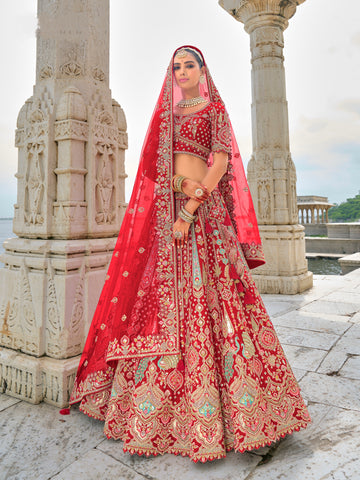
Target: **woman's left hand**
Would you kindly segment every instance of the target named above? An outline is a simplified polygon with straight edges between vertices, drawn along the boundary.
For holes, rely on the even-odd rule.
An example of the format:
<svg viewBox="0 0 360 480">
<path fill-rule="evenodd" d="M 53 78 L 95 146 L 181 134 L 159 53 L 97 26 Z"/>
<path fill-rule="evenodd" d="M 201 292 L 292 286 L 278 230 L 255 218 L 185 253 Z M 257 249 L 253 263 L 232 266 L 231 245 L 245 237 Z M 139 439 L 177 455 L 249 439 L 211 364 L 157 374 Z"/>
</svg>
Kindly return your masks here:
<svg viewBox="0 0 360 480">
<path fill-rule="evenodd" d="M 180 218 L 178 218 L 175 222 L 173 226 L 173 245 L 179 246 L 177 247 L 184 246 L 187 242 L 188 240 L 189 228 L 191 224 L 187 222 Z M 181 233 L 181 238 L 179 233 L 178 234 L 179 239 L 174 235 L 178 232 L 179 232 Z"/>
</svg>

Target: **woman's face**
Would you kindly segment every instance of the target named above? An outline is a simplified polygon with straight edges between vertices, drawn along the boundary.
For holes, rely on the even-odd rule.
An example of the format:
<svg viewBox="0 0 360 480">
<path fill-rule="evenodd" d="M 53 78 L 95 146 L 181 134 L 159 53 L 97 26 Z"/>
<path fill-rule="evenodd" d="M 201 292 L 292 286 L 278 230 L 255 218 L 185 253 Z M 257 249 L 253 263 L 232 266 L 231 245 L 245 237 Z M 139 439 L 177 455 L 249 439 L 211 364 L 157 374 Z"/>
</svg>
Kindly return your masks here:
<svg viewBox="0 0 360 480">
<path fill-rule="evenodd" d="M 173 67 L 175 79 L 178 86 L 182 89 L 188 91 L 198 87 L 200 77 L 202 73 L 202 70 L 199 65 L 195 58 L 190 52 L 185 56 L 175 56 L 174 61 Z"/>
</svg>

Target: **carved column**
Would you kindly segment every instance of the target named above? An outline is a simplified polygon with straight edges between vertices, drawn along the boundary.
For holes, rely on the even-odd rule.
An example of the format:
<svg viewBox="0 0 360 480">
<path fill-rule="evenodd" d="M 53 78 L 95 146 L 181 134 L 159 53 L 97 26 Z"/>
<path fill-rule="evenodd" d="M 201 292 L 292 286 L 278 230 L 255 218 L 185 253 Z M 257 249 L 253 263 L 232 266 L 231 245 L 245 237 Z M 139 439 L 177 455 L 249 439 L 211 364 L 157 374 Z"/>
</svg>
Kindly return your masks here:
<svg viewBox="0 0 360 480">
<path fill-rule="evenodd" d="M 15 141 L 18 148 L 18 191 L 13 228 L 18 237 L 5 241 L 5 251 L 1 259 L 5 266 L 0 272 L 0 379 L 2 391 L 37 404 L 42 400 L 62 407 L 67 403 L 75 372 L 106 272 L 126 206 L 124 187 L 125 176 L 124 153 L 127 146 L 126 121 L 120 105 L 112 99 L 109 87 L 109 0 L 38 0 L 38 18 L 36 80 L 32 97 L 26 101 L 19 113 Z"/>
<path fill-rule="evenodd" d="M 283 32 L 288 25 L 288 20 L 294 15 L 297 6 L 306 0 L 219 0 L 220 5 L 239 21 L 244 23 L 246 32 L 250 34 L 250 43 L 252 58 L 252 122 L 253 154 L 248 165 L 248 179 L 258 219 L 260 232 L 263 243 L 266 261 L 265 265 L 255 270 L 254 277 L 261 293 L 287 293 L 294 294 L 310 288 L 312 284 L 312 273 L 308 272 L 305 251 L 304 227 L 299 225 L 296 192 L 296 170 L 290 154 L 289 141 L 288 114 L 285 85 L 285 76 L 283 50 L 284 45 Z"/>
</svg>

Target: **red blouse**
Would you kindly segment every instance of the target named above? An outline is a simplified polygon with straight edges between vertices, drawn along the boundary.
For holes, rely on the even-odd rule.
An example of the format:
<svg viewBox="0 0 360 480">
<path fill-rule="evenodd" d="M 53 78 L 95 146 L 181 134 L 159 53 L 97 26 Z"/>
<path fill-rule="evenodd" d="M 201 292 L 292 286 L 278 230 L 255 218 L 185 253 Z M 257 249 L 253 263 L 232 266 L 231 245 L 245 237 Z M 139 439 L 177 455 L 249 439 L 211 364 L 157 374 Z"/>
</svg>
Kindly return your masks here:
<svg viewBox="0 0 360 480">
<path fill-rule="evenodd" d="M 174 115 L 174 153 L 187 153 L 196 156 L 207 162 L 210 152 L 225 152 L 231 154 L 231 132 L 229 119 L 224 106 L 220 103 L 213 102 L 208 104 L 202 109 L 194 113 Z"/>
</svg>

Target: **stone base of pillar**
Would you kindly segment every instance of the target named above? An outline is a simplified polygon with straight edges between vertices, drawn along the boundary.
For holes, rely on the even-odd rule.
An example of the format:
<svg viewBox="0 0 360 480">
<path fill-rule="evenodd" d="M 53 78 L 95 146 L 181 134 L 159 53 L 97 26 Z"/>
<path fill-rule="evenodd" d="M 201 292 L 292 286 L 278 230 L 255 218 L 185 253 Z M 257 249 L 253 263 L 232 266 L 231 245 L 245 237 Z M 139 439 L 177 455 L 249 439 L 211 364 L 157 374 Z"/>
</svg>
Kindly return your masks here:
<svg viewBox="0 0 360 480">
<path fill-rule="evenodd" d="M 0 390 L 14 396 L 33 403 L 44 401 L 60 407 L 67 404 L 71 387 L 87 333 L 95 310 L 101 289 L 104 283 L 107 269 L 117 238 L 112 238 L 71 240 L 49 240 L 13 238 L 4 242 L 5 251 L 0 258 L 5 265 L 0 271 Z"/>
<path fill-rule="evenodd" d="M 74 357 L 82 352 L 87 332 L 93 316 L 116 240 L 112 238 L 75 240 L 49 240 L 13 238 L 4 242 L 5 252 L 0 259 L 6 266 L 0 269 L 0 346 L 37 357 L 47 356 L 51 358 L 61 359 Z"/>
<path fill-rule="evenodd" d="M 308 271 L 305 250 L 305 244 L 304 227 L 301 225 L 260 225 L 259 229 L 263 245 L 266 263 L 265 265 L 258 268 L 253 271 L 253 277 L 260 293 L 283 294 L 296 294 L 311 288 L 313 284 L 313 273 Z"/>
<path fill-rule="evenodd" d="M 281 277 L 277 276 L 253 275 L 253 278 L 258 289 L 260 293 L 275 294 L 286 294 L 291 295 L 299 293 L 309 289 L 313 286 L 313 273 L 308 271 L 307 273 L 301 275 L 288 277 L 284 276 Z"/>
<path fill-rule="evenodd" d="M 54 359 L 46 356 L 38 358 L 33 356 L 21 353 L 5 348 L 0 348 L 0 387 L 2 392 L 30 403 L 37 404 L 43 401 L 61 408 L 68 405 L 69 399 L 78 365 L 80 360 L 80 355 L 69 359 Z"/>
</svg>

